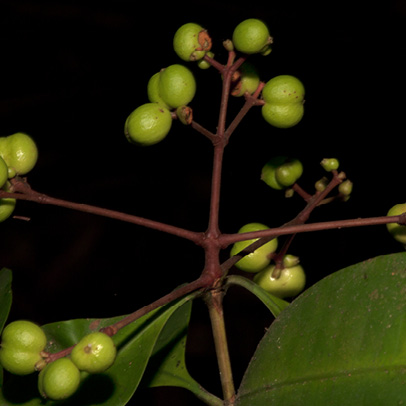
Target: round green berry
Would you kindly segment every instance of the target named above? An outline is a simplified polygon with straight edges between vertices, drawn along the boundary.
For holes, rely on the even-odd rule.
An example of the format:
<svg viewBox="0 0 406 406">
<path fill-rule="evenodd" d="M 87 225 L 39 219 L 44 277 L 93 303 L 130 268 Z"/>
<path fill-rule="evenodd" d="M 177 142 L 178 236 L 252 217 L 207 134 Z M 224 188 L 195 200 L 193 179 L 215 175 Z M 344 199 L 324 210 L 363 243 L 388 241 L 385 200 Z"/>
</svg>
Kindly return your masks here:
<svg viewBox="0 0 406 406">
<path fill-rule="evenodd" d="M 240 76 L 236 83 L 235 83 L 231 93 L 232 96 L 238 97 L 242 96 L 247 92 L 250 94 L 254 93 L 258 87 L 260 83 L 260 78 L 257 70 L 254 65 L 248 62 L 244 62 L 239 70 Z"/>
<path fill-rule="evenodd" d="M 8 179 L 8 167 L 3 158 L 2 159 L 0 155 L 0 189 L 3 187 Z"/>
<path fill-rule="evenodd" d="M 211 41 L 205 29 L 201 25 L 194 23 L 186 23 L 179 28 L 176 32 L 173 39 L 173 46 L 176 53 L 183 61 L 197 61 L 203 58 L 206 52 L 210 50 L 211 46 Z"/>
<path fill-rule="evenodd" d="M 276 168 L 275 173 L 275 178 L 278 183 L 283 187 L 289 187 L 293 185 L 301 176 L 303 172 L 303 166 L 301 162 L 297 159 L 288 159 L 281 165 Z"/>
<path fill-rule="evenodd" d="M 304 108 L 302 104 L 288 105 L 281 105 L 266 104 L 262 106 L 261 110 L 263 118 L 272 126 L 278 128 L 289 128 L 294 126 L 298 124 L 301 120 L 304 114 Z"/>
<path fill-rule="evenodd" d="M 295 77 L 290 75 L 279 75 L 269 80 L 265 85 L 262 91 L 262 97 L 266 103 L 275 104 L 288 104 L 303 103 L 304 99 L 305 90 L 303 85 L 301 81 Z"/>
<path fill-rule="evenodd" d="M 42 397 L 54 400 L 62 400 L 74 395 L 80 384 L 80 371 L 70 359 L 65 357 L 66 358 L 60 358 L 50 363 L 39 373 L 38 380 L 38 389 Z"/>
<path fill-rule="evenodd" d="M 176 108 L 183 105 L 186 105 L 191 102 L 195 95 L 196 91 L 196 82 L 193 74 L 189 68 L 179 64 L 175 64 L 167 67 L 160 72 L 159 89 L 158 87 L 159 94 L 163 101 L 171 108 Z"/>
<path fill-rule="evenodd" d="M 266 83 L 262 91 L 262 97 L 265 103 L 262 107 L 262 115 L 267 122 L 277 128 L 289 128 L 299 123 L 303 116 L 304 112 L 304 87 L 300 80 L 293 76 L 289 75 L 280 75 L 273 78 Z"/>
<path fill-rule="evenodd" d="M 395 223 L 389 223 L 386 225 L 388 230 L 395 240 L 405 245 L 406 245 L 406 226 Z M 388 211 L 387 216 L 396 216 L 402 214 L 406 212 L 406 203 L 400 203 L 402 204 L 397 204 L 395 205 Z"/>
<path fill-rule="evenodd" d="M 152 76 L 148 82 L 147 86 L 147 90 L 148 100 L 153 103 L 157 103 L 168 109 L 170 109 L 170 108 L 162 99 L 162 98 L 159 93 L 159 88 L 160 72 L 158 72 Z"/>
<path fill-rule="evenodd" d="M 14 211 L 16 204 L 16 199 L 12 198 L 1 198 L 0 201 L 0 223 L 4 221 L 10 217 Z M 10 191 L 10 182 L 6 181 L 6 182 L 1 189 L 6 191 Z"/>
<path fill-rule="evenodd" d="M 2 332 L 0 352 L 0 363 L 5 369 L 14 374 L 21 375 L 26 375 L 34 372 L 36 364 L 42 360 L 41 352 L 44 350 L 47 340 L 44 332 L 37 324 L 24 320 L 18 320 L 7 325 Z"/>
<path fill-rule="evenodd" d="M 267 25 L 262 21 L 254 18 L 250 18 L 243 21 L 235 27 L 232 37 L 232 41 L 236 50 L 246 54 L 252 54 L 265 52 L 268 49 L 269 45 L 272 41 Z"/>
<path fill-rule="evenodd" d="M 170 131 L 172 123 L 172 119 L 170 111 L 166 108 L 157 103 L 145 103 L 134 110 L 128 117 L 125 123 L 124 130 L 125 135 L 129 141 L 142 146 L 147 146 L 155 144 L 163 140 Z"/>
<path fill-rule="evenodd" d="M 100 332 L 95 332 L 87 335 L 78 342 L 73 349 L 71 355 L 71 359 L 80 370 L 92 373 L 99 373 L 104 371 L 110 367 L 114 362 L 116 355 L 116 347 L 111 337 L 104 333 Z"/>
<path fill-rule="evenodd" d="M 284 267 L 281 271 L 279 277 L 274 277 L 273 274 L 276 266 L 273 263 L 255 275 L 253 280 L 266 291 L 280 298 L 294 297 L 304 290 L 306 279 L 304 270 L 302 266 L 298 264 L 291 267 Z"/>
<path fill-rule="evenodd" d="M 276 178 L 276 172 L 277 168 L 286 162 L 287 157 L 283 156 L 277 156 L 270 159 L 263 167 L 261 173 L 261 180 L 265 182 L 269 186 L 274 189 L 280 190 L 285 187 L 279 183 Z"/>
<path fill-rule="evenodd" d="M 197 66 L 201 69 L 207 69 L 211 67 L 212 66 L 210 62 L 205 59 L 201 59 L 197 61 Z M 214 58 L 214 53 L 210 51 L 206 53 L 206 55 L 212 58 Z"/>
<path fill-rule="evenodd" d="M 6 163 L 9 168 L 9 177 L 14 174 L 23 175 L 32 170 L 36 163 L 38 158 L 38 149 L 33 139 L 25 133 L 19 132 L 3 138 L 0 144 L 0 155 Z"/>
<path fill-rule="evenodd" d="M 252 253 L 248 254 L 238 261 L 235 265 L 238 269 L 248 272 L 254 273 L 258 272 L 267 266 L 271 261 L 269 257 L 277 248 L 278 244 L 277 238 L 275 238 L 263 245 Z M 256 241 L 258 238 L 237 242 L 231 247 L 230 256 L 234 256 Z M 265 224 L 255 223 L 248 223 L 239 229 L 238 233 L 243 233 L 270 229 Z"/>
</svg>

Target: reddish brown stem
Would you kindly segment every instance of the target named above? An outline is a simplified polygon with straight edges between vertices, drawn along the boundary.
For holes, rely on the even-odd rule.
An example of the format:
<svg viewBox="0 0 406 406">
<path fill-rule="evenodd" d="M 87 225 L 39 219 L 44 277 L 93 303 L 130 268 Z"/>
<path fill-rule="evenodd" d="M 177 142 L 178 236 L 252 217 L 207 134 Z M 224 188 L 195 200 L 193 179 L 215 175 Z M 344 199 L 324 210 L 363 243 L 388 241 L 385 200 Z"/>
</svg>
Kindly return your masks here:
<svg viewBox="0 0 406 406">
<path fill-rule="evenodd" d="M 21 179 L 15 178 L 12 183 L 14 192 L 7 192 L 0 190 L 0 198 L 5 197 L 14 198 L 22 200 L 31 201 L 42 204 L 46 204 L 58 206 L 74 210 L 110 218 L 146 227 L 157 230 L 183 238 L 187 239 L 195 243 L 201 245 L 203 238 L 203 233 L 195 232 L 152 220 L 112 210 L 86 204 L 77 203 L 55 198 L 31 189 L 27 183 Z"/>
<path fill-rule="evenodd" d="M 211 279 L 205 276 L 203 276 L 192 282 L 180 287 L 166 295 L 151 303 L 141 308 L 127 316 L 115 323 L 101 330 L 102 331 L 111 336 L 115 334 L 122 328 L 130 324 L 141 317 L 158 308 L 174 301 L 192 292 L 198 291 L 200 289 L 204 290 L 213 284 Z"/>
</svg>

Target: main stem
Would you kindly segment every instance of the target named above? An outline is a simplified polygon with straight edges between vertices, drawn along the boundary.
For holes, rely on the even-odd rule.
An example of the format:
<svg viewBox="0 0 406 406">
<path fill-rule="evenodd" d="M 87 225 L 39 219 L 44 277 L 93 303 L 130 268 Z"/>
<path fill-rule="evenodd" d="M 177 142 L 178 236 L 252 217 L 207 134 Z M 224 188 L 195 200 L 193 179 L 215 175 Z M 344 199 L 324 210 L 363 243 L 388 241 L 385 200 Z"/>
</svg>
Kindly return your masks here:
<svg viewBox="0 0 406 406">
<path fill-rule="evenodd" d="M 217 359 L 219 367 L 222 388 L 225 405 L 231 405 L 235 397 L 235 391 L 229 354 L 223 310 L 222 301 L 224 292 L 220 290 L 215 290 L 206 294 L 205 300 L 208 308 L 211 321 Z"/>
<path fill-rule="evenodd" d="M 213 157 L 213 166 L 211 196 L 208 228 L 206 232 L 206 242 L 205 247 L 206 257 L 205 272 L 214 277 L 212 288 L 205 295 L 205 301 L 208 308 L 212 329 L 219 370 L 224 402 L 225 405 L 231 405 L 235 397 L 235 390 L 226 333 L 222 301 L 224 293 L 222 289 L 222 278 L 224 275 L 221 268 L 219 255 L 221 234 L 219 226 L 219 213 L 222 169 L 224 152 L 225 147 L 228 141 L 228 136 L 226 139 L 226 119 L 232 74 L 237 68 L 236 64 L 233 65 L 234 59 L 234 55 L 230 53 L 228 62 L 223 71 L 223 85 L 218 123 L 216 135 L 212 139 L 214 148 Z M 242 62 L 242 60 L 238 60 L 238 67 Z"/>
</svg>

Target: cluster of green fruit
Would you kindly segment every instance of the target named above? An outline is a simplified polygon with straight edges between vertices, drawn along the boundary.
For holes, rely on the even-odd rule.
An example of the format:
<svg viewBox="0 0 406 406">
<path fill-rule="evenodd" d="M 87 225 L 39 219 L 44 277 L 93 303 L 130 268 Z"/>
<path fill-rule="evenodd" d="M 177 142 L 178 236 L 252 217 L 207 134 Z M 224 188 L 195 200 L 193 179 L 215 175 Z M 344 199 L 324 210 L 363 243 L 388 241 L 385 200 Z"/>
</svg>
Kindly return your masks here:
<svg viewBox="0 0 406 406">
<path fill-rule="evenodd" d="M 0 188 L 9 192 L 10 186 L 9 180 L 17 175 L 24 175 L 31 171 L 37 162 L 38 154 L 37 146 L 31 137 L 24 133 L 20 132 L 4 137 L 0 137 Z M 14 210 L 16 204 L 16 200 L 11 198 L 0 199 L 0 222 L 2 222 L 11 216 Z"/>
<path fill-rule="evenodd" d="M 305 273 L 303 268 L 299 263 L 299 258 L 292 255 L 285 255 L 282 262 L 282 267 L 279 267 L 275 264 L 271 263 L 272 257 L 276 250 L 278 245 L 278 239 L 274 238 L 254 251 L 246 255 L 235 264 L 237 268 L 243 271 L 255 274 L 253 280 L 265 290 L 277 297 L 282 298 L 293 297 L 297 295 L 304 289 L 306 281 Z M 244 249 L 259 239 L 257 238 L 237 242 L 231 247 L 230 256 L 244 252 Z M 248 223 L 239 229 L 238 233 L 244 233 L 270 229 L 269 227 L 261 223 Z"/>
<path fill-rule="evenodd" d="M 262 90 L 262 98 L 264 102 L 262 109 L 262 114 L 265 120 L 274 127 L 283 128 L 289 128 L 299 123 L 303 116 L 304 112 L 304 98 L 305 90 L 303 85 L 300 80 L 293 76 L 289 75 L 280 75 L 273 78 L 267 82 Z M 232 41 L 234 48 L 238 51 L 247 54 L 254 54 L 259 53 L 263 55 L 268 55 L 271 51 L 271 45 L 273 41 L 266 24 L 257 19 L 251 18 L 244 21 L 237 25 L 233 32 Z M 233 95 L 240 96 L 246 92 L 253 93 L 259 85 L 259 77 L 255 69 L 250 65 L 244 63 L 240 69 L 241 79 L 243 83 L 242 89 L 234 90 Z"/>
<path fill-rule="evenodd" d="M 139 106 L 127 117 L 124 128 L 125 136 L 129 141 L 138 145 L 146 146 L 153 145 L 163 140 L 171 129 L 172 121 L 175 116 L 183 123 L 189 124 L 191 119 L 191 109 L 185 109 L 195 96 L 196 90 L 196 83 L 192 71 L 186 66 L 179 64 L 175 64 L 167 67 L 154 74 L 150 79 L 147 86 L 148 102 Z M 304 91 L 303 84 L 295 77 L 288 75 L 280 75 L 267 82 L 262 91 L 263 104 L 262 113 L 265 120 L 275 127 L 286 128 L 296 125 L 301 119 L 303 115 Z M 211 66 L 209 61 L 204 59 L 205 55 L 215 57 L 211 51 L 212 43 L 206 29 L 195 23 L 186 23 L 177 30 L 173 38 L 173 47 L 177 55 L 185 62 L 196 62 L 202 70 Z M 248 55 L 258 53 L 265 55 L 270 53 L 272 40 L 267 27 L 260 19 L 247 19 L 237 25 L 232 35 L 231 48 Z M 257 89 L 260 83 L 258 72 L 252 64 L 245 62 L 236 73 L 236 77 L 233 79 L 231 95 L 236 96 L 242 96 L 247 92 L 251 94 Z"/>
<path fill-rule="evenodd" d="M 39 370 L 38 381 L 38 388 L 42 397 L 57 400 L 68 398 L 79 388 L 83 372 L 92 373 L 99 373 L 104 371 L 112 365 L 116 357 L 116 347 L 111 337 L 101 332 L 94 332 L 85 336 L 74 346 L 70 356 L 63 357 L 47 363 L 46 359 L 49 354 L 45 350 L 47 339 L 43 329 L 34 323 L 24 320 L 17 320 L 7 325 L 3 330 L 0 351 L 0 364 L 9 372 L 18 375 L 27 375 Z"/>
<path fill-rule="evenodd" d="M 143 104 L 135 109 L 128 117 L 125 122 L 124 131 L 125 135 L 129 141 L 138 145 L 147 146 L 155 144 L 161 141 L 166 137 L 170 130 L 172 125 L 172 120 L 171 110 L 175 110 L 181 113 L 183 107 L 188 105 L 195 95 L 196 89 L 196 83 L 193 73 L 186 67 L 180 64 L 175 64 L 167 67 L 158 72 L 151 77 L 147 86 L 147 90 L 149 102 Z"/>
</svg>

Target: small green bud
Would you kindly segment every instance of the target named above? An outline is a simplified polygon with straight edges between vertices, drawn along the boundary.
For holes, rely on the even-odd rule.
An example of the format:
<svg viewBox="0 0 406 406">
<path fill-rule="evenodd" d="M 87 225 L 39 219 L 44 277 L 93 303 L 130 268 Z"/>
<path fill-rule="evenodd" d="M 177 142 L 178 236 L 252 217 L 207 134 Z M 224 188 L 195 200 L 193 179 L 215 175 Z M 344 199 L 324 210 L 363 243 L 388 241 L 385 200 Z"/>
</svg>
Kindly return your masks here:
<svg viewBox="0 0 406 406">
<path fill-rule="evenodd" d="M 349 196 L 351 193 L 353 189 L 353 183 L 349 180 L 348 179 L 344 181 L 338 186 L 339 193 L 345 196 Z"/>
<path fill-rule="evenodd" d="M 326 158 L 322 160 L 320 164 L 325 170 L 329 172 L 333 170 L 337 170 L 339 166 L 339 161 L 335 158 Z"/>
<path fill-rule="evenodd" d="M 284 268 L 289 268 L 298 265 L 300 261 L 299 257 L 289 254 L 288 254 L 284 256 L 283 260 L 283 264 Z"/>
<path fill-rule="evenodd" d="M 315 183 L 315 187 L 316 191 L 321 192 L 325 190 L 329 182 L 329 180 L 325 177 L 323 177 Z"/>
</svg>

